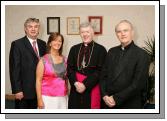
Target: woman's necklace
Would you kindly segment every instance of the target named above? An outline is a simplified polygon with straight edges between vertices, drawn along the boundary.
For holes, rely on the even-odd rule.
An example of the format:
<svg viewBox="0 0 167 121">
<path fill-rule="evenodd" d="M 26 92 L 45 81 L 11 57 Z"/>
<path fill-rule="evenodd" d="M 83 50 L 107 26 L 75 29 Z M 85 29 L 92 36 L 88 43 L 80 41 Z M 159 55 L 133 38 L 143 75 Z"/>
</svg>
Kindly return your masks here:
<svg viewBox="0 0 167 121">
<path fill-rule="evenodd" d="M 89 67 L 87 66 L 91 63 L 90 62 L 92 55 L 94 47 L 94 41 L 93 43 L 90 56 L 88 62 L 86 66 L 85 60 L 85 56 L 84 54 L 83 58 L 81 65 L 81 68 L 79 65 L 79 57 L 82 46 L 82 44 L 81 44 L 78 55 L 77 60 L 77 64 L 78 70 L 81 70 L 82 68 Z"/>
</svg>

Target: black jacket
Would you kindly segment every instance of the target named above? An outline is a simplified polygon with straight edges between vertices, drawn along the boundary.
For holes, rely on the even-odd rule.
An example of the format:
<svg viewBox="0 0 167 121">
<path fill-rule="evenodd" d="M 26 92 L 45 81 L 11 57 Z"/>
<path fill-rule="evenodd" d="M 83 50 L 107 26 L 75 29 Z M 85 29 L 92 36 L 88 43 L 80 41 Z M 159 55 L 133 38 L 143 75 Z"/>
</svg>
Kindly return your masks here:
<svg viewBox="0 0 167 121">
<path fill-rule="evenodd" d="M 12 42 L 11 45 L 10 53 L 9 58 L 9 62 L 10 78 L 12 90 L 12 93 L 16 93 L 22 91 L 25 99 L 32 99 L 36 97 L 36 91 L 35 87 L 36 81 L 36 67 L 38 62 L 38 58 L 35 53 L 27 37 L 26 36 L 22 38 Z M 42 41 L 44 40 L 37 39 L 37 41 L 39 52 L 40 57 L 44 55 L 46 51 L 46 42 Z"/>
<path fill-rule="evenodd" d="M 113 95 L 115 102 L 116 100 L 116 106 L 113 108 L 142 108 L 142 94 L 144 90 L 146 90 L 148 75 L 149 62 L 147 53 L 145 51 L 138 47 L 132 42 L 127 48 L 125 48 L 123 57 L 120 59 L 121 50 L 121 46 L 118 46 L 110 49 L 106 58 L 105 64 L 102 70 L 100 84 L 101 86 L 102 96 L 108 95 L 109 96 Z"/>
</svg>

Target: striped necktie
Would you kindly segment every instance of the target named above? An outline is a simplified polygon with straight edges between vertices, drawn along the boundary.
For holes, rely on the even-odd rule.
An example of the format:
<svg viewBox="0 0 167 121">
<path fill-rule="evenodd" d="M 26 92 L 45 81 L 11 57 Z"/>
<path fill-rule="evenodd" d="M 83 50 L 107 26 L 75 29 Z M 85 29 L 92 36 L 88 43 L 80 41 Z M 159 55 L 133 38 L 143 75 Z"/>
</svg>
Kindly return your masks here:
<svg viewBox="0 0 167 121">
<path fill-rule="evenodd" d="M 34 53 L 35 52 L 38 58 L 39 58 L 38 53 L 36 46 L 36 41 L 33 41 L 32 45 L 33 44 Z"/>
</svg>

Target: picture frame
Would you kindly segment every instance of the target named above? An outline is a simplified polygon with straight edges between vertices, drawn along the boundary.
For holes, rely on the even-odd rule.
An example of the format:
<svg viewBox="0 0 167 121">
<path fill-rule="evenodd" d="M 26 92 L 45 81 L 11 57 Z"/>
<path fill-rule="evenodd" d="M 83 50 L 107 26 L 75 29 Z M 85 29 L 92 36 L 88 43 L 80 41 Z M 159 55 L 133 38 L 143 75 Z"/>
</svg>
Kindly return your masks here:
<svg viewBox="0 0 167 121">
<path fill-rule="evenodd" d="M 103 21 L 102 23 L 103 17 L 101 16 L 88 16 L 89 21 L 92 25 L 94 29 L 94 34 L 102 34 L 102 33 L 103 27 L 102 29 L 103 25 L 102 26 Z"/>
<path fill-rule="evenodd" d="M 47 17 L 47 34 L 52 34 L 50 33 L 56 32 L 60 33 L 60 17 Z"/>
<path fill-rule="evenodd" d="M 80 17 L 67 17 L 67 35 L 79 35 L 79 31 L 80 21 Z"/>
</svg>

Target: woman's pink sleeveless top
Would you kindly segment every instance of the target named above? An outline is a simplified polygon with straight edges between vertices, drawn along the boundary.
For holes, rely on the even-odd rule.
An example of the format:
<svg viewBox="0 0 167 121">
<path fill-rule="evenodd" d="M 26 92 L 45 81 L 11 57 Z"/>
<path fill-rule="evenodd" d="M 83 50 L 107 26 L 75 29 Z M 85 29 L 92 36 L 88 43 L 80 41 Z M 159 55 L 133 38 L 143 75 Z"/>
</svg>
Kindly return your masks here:
<svg viewBox="0 0 167 121">
<path fill-rule="evenodd" d="M 57 75 L 54 69 L 53 64 L 49 58 L 49 54 L 47 54 L 43 56 L 44 66 L 44 70 L 42 82 L 42 95 L 49 96 L 63 96 L 67 95 L 67 84 L 66 80 L 62 78 Z M 62 64 L 63 67 L 64 65 L 66 69 L 66 62 L 65 58 Z"/>
</svg>

